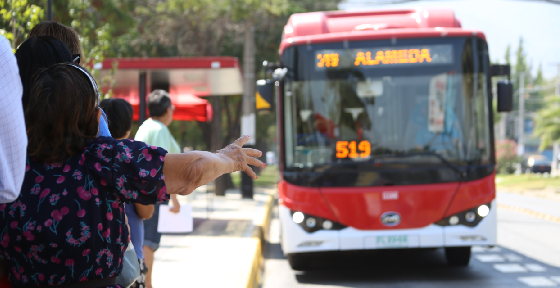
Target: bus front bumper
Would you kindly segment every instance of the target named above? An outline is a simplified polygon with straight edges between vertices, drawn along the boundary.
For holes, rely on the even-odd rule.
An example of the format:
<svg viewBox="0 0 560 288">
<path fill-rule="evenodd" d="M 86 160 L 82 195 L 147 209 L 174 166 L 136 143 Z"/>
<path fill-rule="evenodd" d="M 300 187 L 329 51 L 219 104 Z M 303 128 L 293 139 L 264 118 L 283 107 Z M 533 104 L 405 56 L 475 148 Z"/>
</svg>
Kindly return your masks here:
<svg viewBox="0 0 560 288">
<path fill-rule="evenodd" d="M 469 227 L 461 225 L 453 226 L 440 226 L 433 224 L 425 227 L 412 229 L 370 230 L 359 230 L 349 227 L 337 231 L 321 230 L 311 233 L 307 232 L 292 220 L 291 211 L 283 205 L 279 205 L 279 214 L 281 230 L 281 243 L 284 254 L 332 251 L 355 250 L 384 249 L 442 248 L 447 247 L 455 247 L 479 245 L 488 246 L 496 246 L 497 210 L 496 200 L 492 200 L 490 212 L 476 227 Z"/>
</svg>

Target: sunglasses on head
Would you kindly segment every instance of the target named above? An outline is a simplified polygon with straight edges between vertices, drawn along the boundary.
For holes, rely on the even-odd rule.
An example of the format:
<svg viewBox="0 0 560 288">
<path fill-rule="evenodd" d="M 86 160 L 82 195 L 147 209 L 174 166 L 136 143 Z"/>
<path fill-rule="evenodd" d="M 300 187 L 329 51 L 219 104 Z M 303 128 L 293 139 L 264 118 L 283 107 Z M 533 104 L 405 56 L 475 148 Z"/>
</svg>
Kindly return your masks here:
<svg viewBox="0 0 560 288">
<path fill-rule="evenodd" d="M 100 98 L 100 94 L 97 83 L 96 82 L 90 73 L 84 68 L 80 66 L 75 63 L 60 63 L 63 65 L 71 66 L 79 70 L 87 76 L 91 84 L 93 89 L 97 96 L 97 101 L 99 104 L 101 100 Z"/>
<path fill-rule="evenodd" d="M 76 64 L 80 64 L 80 58 L 81 60 L 80 54 L 74 54 L 73 56 L 72 54 L 73 62 Z"/>
<path fill-rule="evenodd" d="M 90 82 L 95 93 L 97 97 L 97 103 L 99 104 L 101 100 L 100 98 L 100 94 L 98 86 L 96 82 L 92 76 L 86 69 L 75 63 L 59 63 L 52 66 L 53 67 L 57 65 L 64 65 L 73 67 L 77 69 L 86 75 Z M 35 78 L 35 81 L 39 76 L 40 74 L 46 70 L 44 70 L 38 74 Z"/>
</svg>

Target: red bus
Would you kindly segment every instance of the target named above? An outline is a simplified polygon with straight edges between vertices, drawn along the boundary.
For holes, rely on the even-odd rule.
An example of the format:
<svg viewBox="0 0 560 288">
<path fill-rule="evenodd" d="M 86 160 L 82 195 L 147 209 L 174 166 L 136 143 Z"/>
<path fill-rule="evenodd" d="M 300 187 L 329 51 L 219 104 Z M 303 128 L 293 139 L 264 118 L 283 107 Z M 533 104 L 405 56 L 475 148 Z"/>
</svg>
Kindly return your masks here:
<svg viewBox="0 0 560 288">
<path fill-rule="evenodd" d="M 492 107 L 492 76 L 509 76 L 509 65 L 490 66 L 485 35 L 479 31 L 463 29 L 451 9 L 414 9 L 349 12 L 340 11 L 293 14 L 285 27 L 279 51 L 281 63 L 269 66 L 274 71 L 272 80 L 267 85 L 275 87 L 279 137 L 279 217 L 281 225 L 281 247 L 293 269 L 302 270 L 309 268 L 309 253 L 352 250 L 444 248 L 449 265 L 468 265 L 473 245 L 496 245 L 495 160 Z M 498 84 L 498 111 L 511 111 L 511 83 L 504 81 Z"/>
</svg>

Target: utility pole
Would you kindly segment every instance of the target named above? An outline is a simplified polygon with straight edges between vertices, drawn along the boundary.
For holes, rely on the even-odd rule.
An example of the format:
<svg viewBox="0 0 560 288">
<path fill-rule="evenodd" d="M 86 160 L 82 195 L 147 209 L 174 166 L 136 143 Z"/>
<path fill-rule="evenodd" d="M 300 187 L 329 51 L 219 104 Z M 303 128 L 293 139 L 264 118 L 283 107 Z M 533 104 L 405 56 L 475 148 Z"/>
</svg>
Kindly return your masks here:
<svg viewBox="0 0 560 288">
<path fill-rule="evenodd" d="M 520 72 L 519 75 L 519 110 L 518 120 L 519 124 L 518 125 L 518 155 L 521 156 L 524 154 L 524 93 L 525 95 L 524 88 L 524 72 Z"/>
<path fill-rule="evenodd" d="M 53 21 L 53 11 L 52 7 L 53 3 L 53 0 L 48 0 L 47 5 L 47 20 L 49 21 Z"/>
<path fill-rule="evenodd" d="M 243 64 L 244 89 L 243 100 L 243 114 L 241 131 L 243 135 L 248 135 L 251 137 L 247 144 L 248 145 L 255 145 L 255 84 L 255 65 L 254 36 L 253 25 L 251 21 L 247 19 L 244 43 Z"/>
<path fill-rule="evenodd" d="M 241 122 L 241 134 L 250 136 L 249 140 L 245 145 L 249 147 L 256 144 L 256 126 L 255 103 L 255 91 L 256 87 L 255 76 L 255 50 L 253 24 L 250 20 L 246 20 L 243 60 L 243 73 L 244 83 L 243 106 Z M 241 190 L 242 197 L 252 199 L 253 197 L 253 182 L 251 178 L 244 173 L 242 173 Z"/>
</svg>

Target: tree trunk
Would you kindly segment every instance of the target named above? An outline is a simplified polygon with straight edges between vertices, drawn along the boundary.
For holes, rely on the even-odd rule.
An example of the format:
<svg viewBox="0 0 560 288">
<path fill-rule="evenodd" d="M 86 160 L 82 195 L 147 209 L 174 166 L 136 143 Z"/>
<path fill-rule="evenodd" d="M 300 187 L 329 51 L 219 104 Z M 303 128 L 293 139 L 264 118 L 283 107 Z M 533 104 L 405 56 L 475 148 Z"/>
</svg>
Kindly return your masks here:
<svg viewBox="0 0 560 288">
<path fill-rule="evenodd" d="M 210 124 L 210 140 L 210 151 L 213 152 L 223 148 L 222 125 L 222 108 L 220 96 L 211 96 L 212 106 L 214 116 Z M 226 181 L 225 176 L 220 176 L 215 181 L 215 195 L 220 196 L 224 196 L 226 189 Z M 229 175 L 226 176 L 229 177 Z"/>
<path fill-rule="evenodd" d="M 203 140 L 204 138 L 205 148 L 202 150 L 211 151 L 209 152 L 215 152 L 215 150 L 213 151 L 211 149 L 211 144 L 210 146 L 211 140 L 211 132 L 212 128 L 211 123 L 202 122 L 198 122 L 197 120 L 196 124 L 197 123 L 199 127 L 202 132 Z"/>
</svg>

